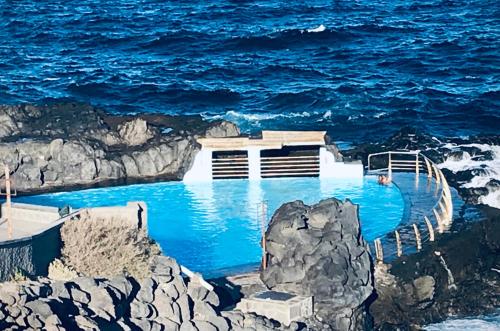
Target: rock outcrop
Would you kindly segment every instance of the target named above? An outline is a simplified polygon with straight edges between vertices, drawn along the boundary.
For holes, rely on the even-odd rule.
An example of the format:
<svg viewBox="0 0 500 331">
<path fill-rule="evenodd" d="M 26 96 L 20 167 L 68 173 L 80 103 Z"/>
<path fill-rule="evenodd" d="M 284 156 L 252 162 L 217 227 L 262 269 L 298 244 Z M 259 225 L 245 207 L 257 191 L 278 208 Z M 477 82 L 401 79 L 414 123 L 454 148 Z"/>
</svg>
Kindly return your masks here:
<svg viewBox="0 0 500 331">
<path fill-rule="evenodd" d="M 382 142 L 368 143 L 362 144 L 348 151 L 343 152 L 344 156 L 353 159 L 361 160 L 366 163 L 368 154 L 386 151 L 411 150 L 419 150 L 434 161 L 442 170 L 450 185 L 456 188 L 465 202 L 473 204 L 487 204 L 496 208 L 500 208 L 500 151 L 500 135 L 476 136 L 461 138 L 457 137 L 449 138 L 437 138 L 418 131 L 413 128 L 407 127 L 402 129 L 393 136 Z M 376 157 L 371 163 L 376 165 Z"/>
<path fill-rule="evenodd" d="M 153 178 L 180 179 L 189 168 L 199 147 L 196 141 L 196 136 L 235 136 L 239 134 L 239 130 L 234 124 L 227 122 L 206 123 L 199 116 L 183 116 L 175 117 L 157 114 L 138 116 L 115 116 L 106 114 L 89 105 L 73 103 L 39 106 L 28 105 L 16 106 L 0 106 L 0 160 L 9 166 L 18 191 L 23 192 L 55 190 L 77 185 L 87 186 L 105 182 L 134 182 Z"/>
<path fill-rule="evenodd" d="M 361 235 L 358 217 L 358 207 L 349 201 L 344 202 L 334 199 L 327 199 L 309 207 L 300 201 L 284 204 L 274 214 L 265 235 L 266 248 L 268 255 L 267 268 L 261 272 L 261 279 L 269 289 L 314 297 L 316 321 L 310 320 L 311 325 L 319 324 L 328 325 L 334 330 L 369 330 L 371 325 L 371 318 L 367 313 L 368 306 L 373 298 L 374 292 L 371 260 L 366 243 Z"/>
<path fill-rule="evenodd" d="M 495 312 L 500 306 L 500 235 L 500 210 L 484 206 L 486 219 L 458 232 L 441 235 L 436 243 L 427 243 L 421 252 L 408 256 L 404 256 L 387 266 L 377 266 L 376 281 L 377 300 L 371 305 L 370 310 L 374 318 L 376 328 L 382 330 L 399 330 L 418 329 L 427 324 L 441 321 L 449 317 L 460 317 L 475 316 Z"/>
<path fill-rule="evenodd" d="M 180 266 L 173 259 L 163 256 L 157 256 L 151 265 L 151 277 L 138 281 L 132 277 L 118 276 L 107 279 L 102 278 L 78 277 L 67 282 L 42 279 L 37 281 L 11 282 L 0 284 L 0 330 L 34 329 L 53 330 L 119 330 L 212 331 L 299 330 L 295 323 L 292 328 L 283 328 L 277 323 L 260 316 L 232 311 L 220 311 L 220 303 L 217 294 L 202 287 L 195 281 L 189 281 L 181 276 Z"/>
</svg>

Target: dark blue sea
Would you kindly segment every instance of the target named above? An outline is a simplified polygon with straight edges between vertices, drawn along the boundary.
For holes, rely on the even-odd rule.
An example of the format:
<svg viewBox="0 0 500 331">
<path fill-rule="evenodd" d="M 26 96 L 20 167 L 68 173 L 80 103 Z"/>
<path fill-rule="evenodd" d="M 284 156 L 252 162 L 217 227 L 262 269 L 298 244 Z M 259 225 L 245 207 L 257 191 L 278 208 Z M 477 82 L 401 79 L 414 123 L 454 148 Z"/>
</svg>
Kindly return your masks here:
<svg viewBox="0 0 500 331">
<path fill-rule="evenodd" d="M 500 5 L 498 0 L 450 1 L 389 1 L 371 0 L 349 1 L 186 1 L 122 0 L 64 1 L 0 1 L 0 103 L 41 103 L 68 99 L 89 102 L 110 112 L 125 113 L 158 112 L 173 114 L 202 114 L 207 118 L 223 118 L 235 121 L 247 132 L 267 128 L 296 129 L 327 129 L 336 140 L 355 142 L 383 137 L 408 124 L 436 135 L 461 136 L 482 133 L 497 133 L 500 129 Z"/>
</svg>

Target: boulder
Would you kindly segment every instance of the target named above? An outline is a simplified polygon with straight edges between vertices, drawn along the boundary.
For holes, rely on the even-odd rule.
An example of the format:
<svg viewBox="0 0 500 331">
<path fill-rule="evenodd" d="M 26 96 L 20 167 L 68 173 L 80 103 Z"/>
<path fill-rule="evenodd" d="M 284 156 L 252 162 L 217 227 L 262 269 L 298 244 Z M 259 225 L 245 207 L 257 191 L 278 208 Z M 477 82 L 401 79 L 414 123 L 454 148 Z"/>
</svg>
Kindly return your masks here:
<svg viewBox="0 0 500 331">
<path fill-rule="evenodd" d="M 374 288 L 372 278 L 372 264 L 367 245 L 361 235 L 358 214 L 358 207 L 349 201 L 342 202 L 336 199 L 328 199 L 311 206 L 305 205 L 301 200 L 285 204 L 276 211 L 265 234 L 268 264 L 266 269 L 261 271 L 261 278 L 265 285 L 270 289 L 306 296 L 314 296 L 315 315 L 336 330 L 364 330 L 371 325 L 371 319 L 367 311 L 369 302 L 374 297 Z"/>
<path fill-rule="evenodd" d="M 118 128 L 118 133 L 121 139 L 128 145 L 132 146 L 141 145 L 145 143 L 150 139 L 155 136 L 155 132 L 149 127 L 146 121 L 140 118 L 137 118 L 133 120 L 119 125 Z"/>
</svg>

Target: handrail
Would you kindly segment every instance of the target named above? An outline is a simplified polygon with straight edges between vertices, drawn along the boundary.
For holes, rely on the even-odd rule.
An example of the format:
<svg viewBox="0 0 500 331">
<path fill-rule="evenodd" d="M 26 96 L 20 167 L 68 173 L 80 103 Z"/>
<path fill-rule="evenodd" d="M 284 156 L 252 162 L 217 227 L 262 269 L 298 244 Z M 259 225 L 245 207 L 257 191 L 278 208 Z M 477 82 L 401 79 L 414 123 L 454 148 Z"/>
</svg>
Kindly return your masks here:
<svg viewBox="0 0 500 331">
<path fill-rule="evenodd" d="M 367 171 L 387 171 L 389 178 L 392 178 L 392 170 L 399 170 L 405 172 L 414 172 L 418 179 L 421 169 L 426 172 L 429 179 L 435 178 L 436 189 L 440 188 L 441 192 L 434 206 L 427 214 L 423 216 L 423 221 L 427 229 L 428 235 L 425 239 L 433 242 L 435 238 L 434 229 L 429 221 L 432 217 L 436 220 L 438 233 L 442 233 L 451 225 L 453 217 L 453 205 L 450 187 L 444 175 L 437 165 L 429 158 L 420 152 L 419 149 L 414 151 L 388 151 L 369 154 L 367 160 Z M 376 169 L 372 169 L 372 157 L 378 156 L 387 155 L 387 167 L 381 167 Z M 412 224 L 415 235 L 416 249 L 420 250 L 423 237 L 420 232 L 416 224 Z M 393 157 L 399 155 L 415 155 L 415 160 L 399 160 Z M 379 255 L 382 250 L 380 249 L 381 241 L 378 237 L 373 244 L 377 247 Z M 377 256 L 378 262 L 383 262 L 383 257 Z M 401 251 L 399 245 L 397 251 Z M 402 167 L 401 163 L 406 163 Z M 400 234 L 396 232 L 398 238 Z"/>
</svg>

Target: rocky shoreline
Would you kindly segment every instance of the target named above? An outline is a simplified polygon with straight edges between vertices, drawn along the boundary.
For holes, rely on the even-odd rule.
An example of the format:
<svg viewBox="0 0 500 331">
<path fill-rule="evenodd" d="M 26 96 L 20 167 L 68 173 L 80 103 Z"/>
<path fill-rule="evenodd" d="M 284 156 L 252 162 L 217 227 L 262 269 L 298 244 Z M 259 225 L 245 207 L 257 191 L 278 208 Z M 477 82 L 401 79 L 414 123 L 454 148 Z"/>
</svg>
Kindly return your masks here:
<svg viewBox="0 0 500 331">
<path fill-rule="evenodd" d="M 455 138 L 443 141 L 406 128 L 385 142 L 364 144 L 343 152 L 344 157 L 366 161 L 367 154 L 386 150 L 419 149 L 441 166 L 451 185 L 455 187 L 466 202 L 460 213 L 463 218 L 472 217 L 475 222 L 462 222 L 418 253 L 402 257 L 387 265 L 375 265 L 360 232 L 356 206 L 332 198 L 309 207 L 300 202 L 285 204 L 275 213 L 266 233 L 269 268 L 259 274 L 266 288 L 315 296 L 317 313 L 314 317 L 290 328 L 296 330 L 307 326 L 312 330 L 416 330 L 426 324 L 441 321 L 451 316 L 462 317 L 493 311 L 500 306 L 500 237 L 500 213 L 498 209 L 477 205 L 495 198 L 500 187 L 495 171 L 488 168 L 499 157 L 482 145 L 500 145 L 500 136 Z M 19 194 L 29 194 L 78 188 L 163 180 L 180 179 L 189 167 L 198 148 L 196 141 L 197 136 L 227 137 L 240 135 L 235 124 L 223 121 L 208 124 L 198 116 L 171 116 L 154 114 L 133 116 L 116 116 L 107 114 L 89 105 L 73 103 L 38 106 L 0 106 L 0 157 L 9 166 Z M 173 310 L 175 300 L 169 293 L 165 299 L 171 305 L 160 308 L 142 299 L 133 305 L 142 286 L 125 277 L 122 283 L 130 283 L 121 291 L 107 280 L 90 278 L 77 280 L 91 291 L 104 291 L 111 296 L 108 307 L 90 307 L 92 295 L 78 294 L 89 302 L 80 302 L 70 293 L 73 287 L 82 292 L 80 285 L 63 284 L 64 296 L 54 295 L 53 280 L 41 279 L 26 286 L 2 287 L 11 294 L 0 293 L 0 316 L 5 322 L 0 327 L 38 327 L 42 321 L 36 315 L 51 316 L 66 313 L 64 306 L 71 307 L 74 317 L 80 314 L 82 318 L 64 321 L 59 317 L 50 318 L 54 330 L 77 325 L 80 329 L 114 328 L 105 309 L 124 309 L 112 316 L 113 323 L 120 323 L 121 329 L 162 329 L 173 320 L 178 330 L 261 330 L 284 329 L 281 325 L 261 317 L 222 311 L 235 302 L 221 303 L 215 293 L 198 298 L 187 294 L 187 307 L 175 312 L 162 327 L 160 311 Z M 189 293 L 189 282 L 180 276 L 176 262 L 163 259 L 167 273 L 154 276 L 148 293 L 159 289 L 155 276 L 168 276 L 170 282 L 175 280 L 185 293 Z M 450 161 L 475 160 L 475 168 L 449 167 Z M 481 178 L 484 188 L 469 185 L 475 178 Z M 104 309 L 105 315 L 97 317 L 95 309 Z M 25 305 L 30 301 L 36 301 L 32 308 Z M 203 314 L 196 310 L 203 305 Z M 199 314 L 209 316 L 196 319 Z"/>
<path fill-rule="evenodd" d="M 86 104 L 74 103 L 62 103 L 49 105 L 40 105 L 0 106 L 0 159 L 9 166 L 18 193 L 24 194 L 66 190 L 83 187 L 104 186 L 163 180 L 179 180 L 189 168 L 199 147 L 196 141 L 196 136 L 220 137 L 235 136 L 239 135 L 239 130 L 233 123 L 222 121 L 208 123 L 199 116 L 172 116 L 157 114 L 130 116 L 113 116 Z"/>
<path fill-rule="evenodd" d="M 378 330 L 418 330 L 427 324 L 440 322 L 451 317 L 457 318 L 475 316 L 496 312 L 500 307 L 500 238 L 498 234 L 500 227 L 500 209 L 496 208 L 500 205 L 498 178 L 498 169 L 489 167 L 495 165 L 500 155 L 496 155 L 492 147 L 500 145 L 500 136 L 485 136 L 462 138 L 451 138 L 444 141 L 428 135 L 417 133 L 413 128 L 405 128 L 382 143 L 363 144 L 343 153 L 354 159 L 366 160 L 367 154 L 390 150 L 420 150 L 440 166 L 451 186 L 455 188 L 466 203 L 461 207 L 459 219 L 455 219 L 449 233 L 439 235 L 435 242 L 426 244 L 420 252 L 396 259 L 389 265 L 377 265 L 374 272 L 376 298 L 369 308 L 369 313 L 374 319 L 374 327 Z M 462 162 L 461 167 L 448 168 L 452 162 Z M 474 182 L 484 183 L 484 187 L 474 187 Z M 486 201 L 493 206 L 483 205 Z"/>
</svg>

